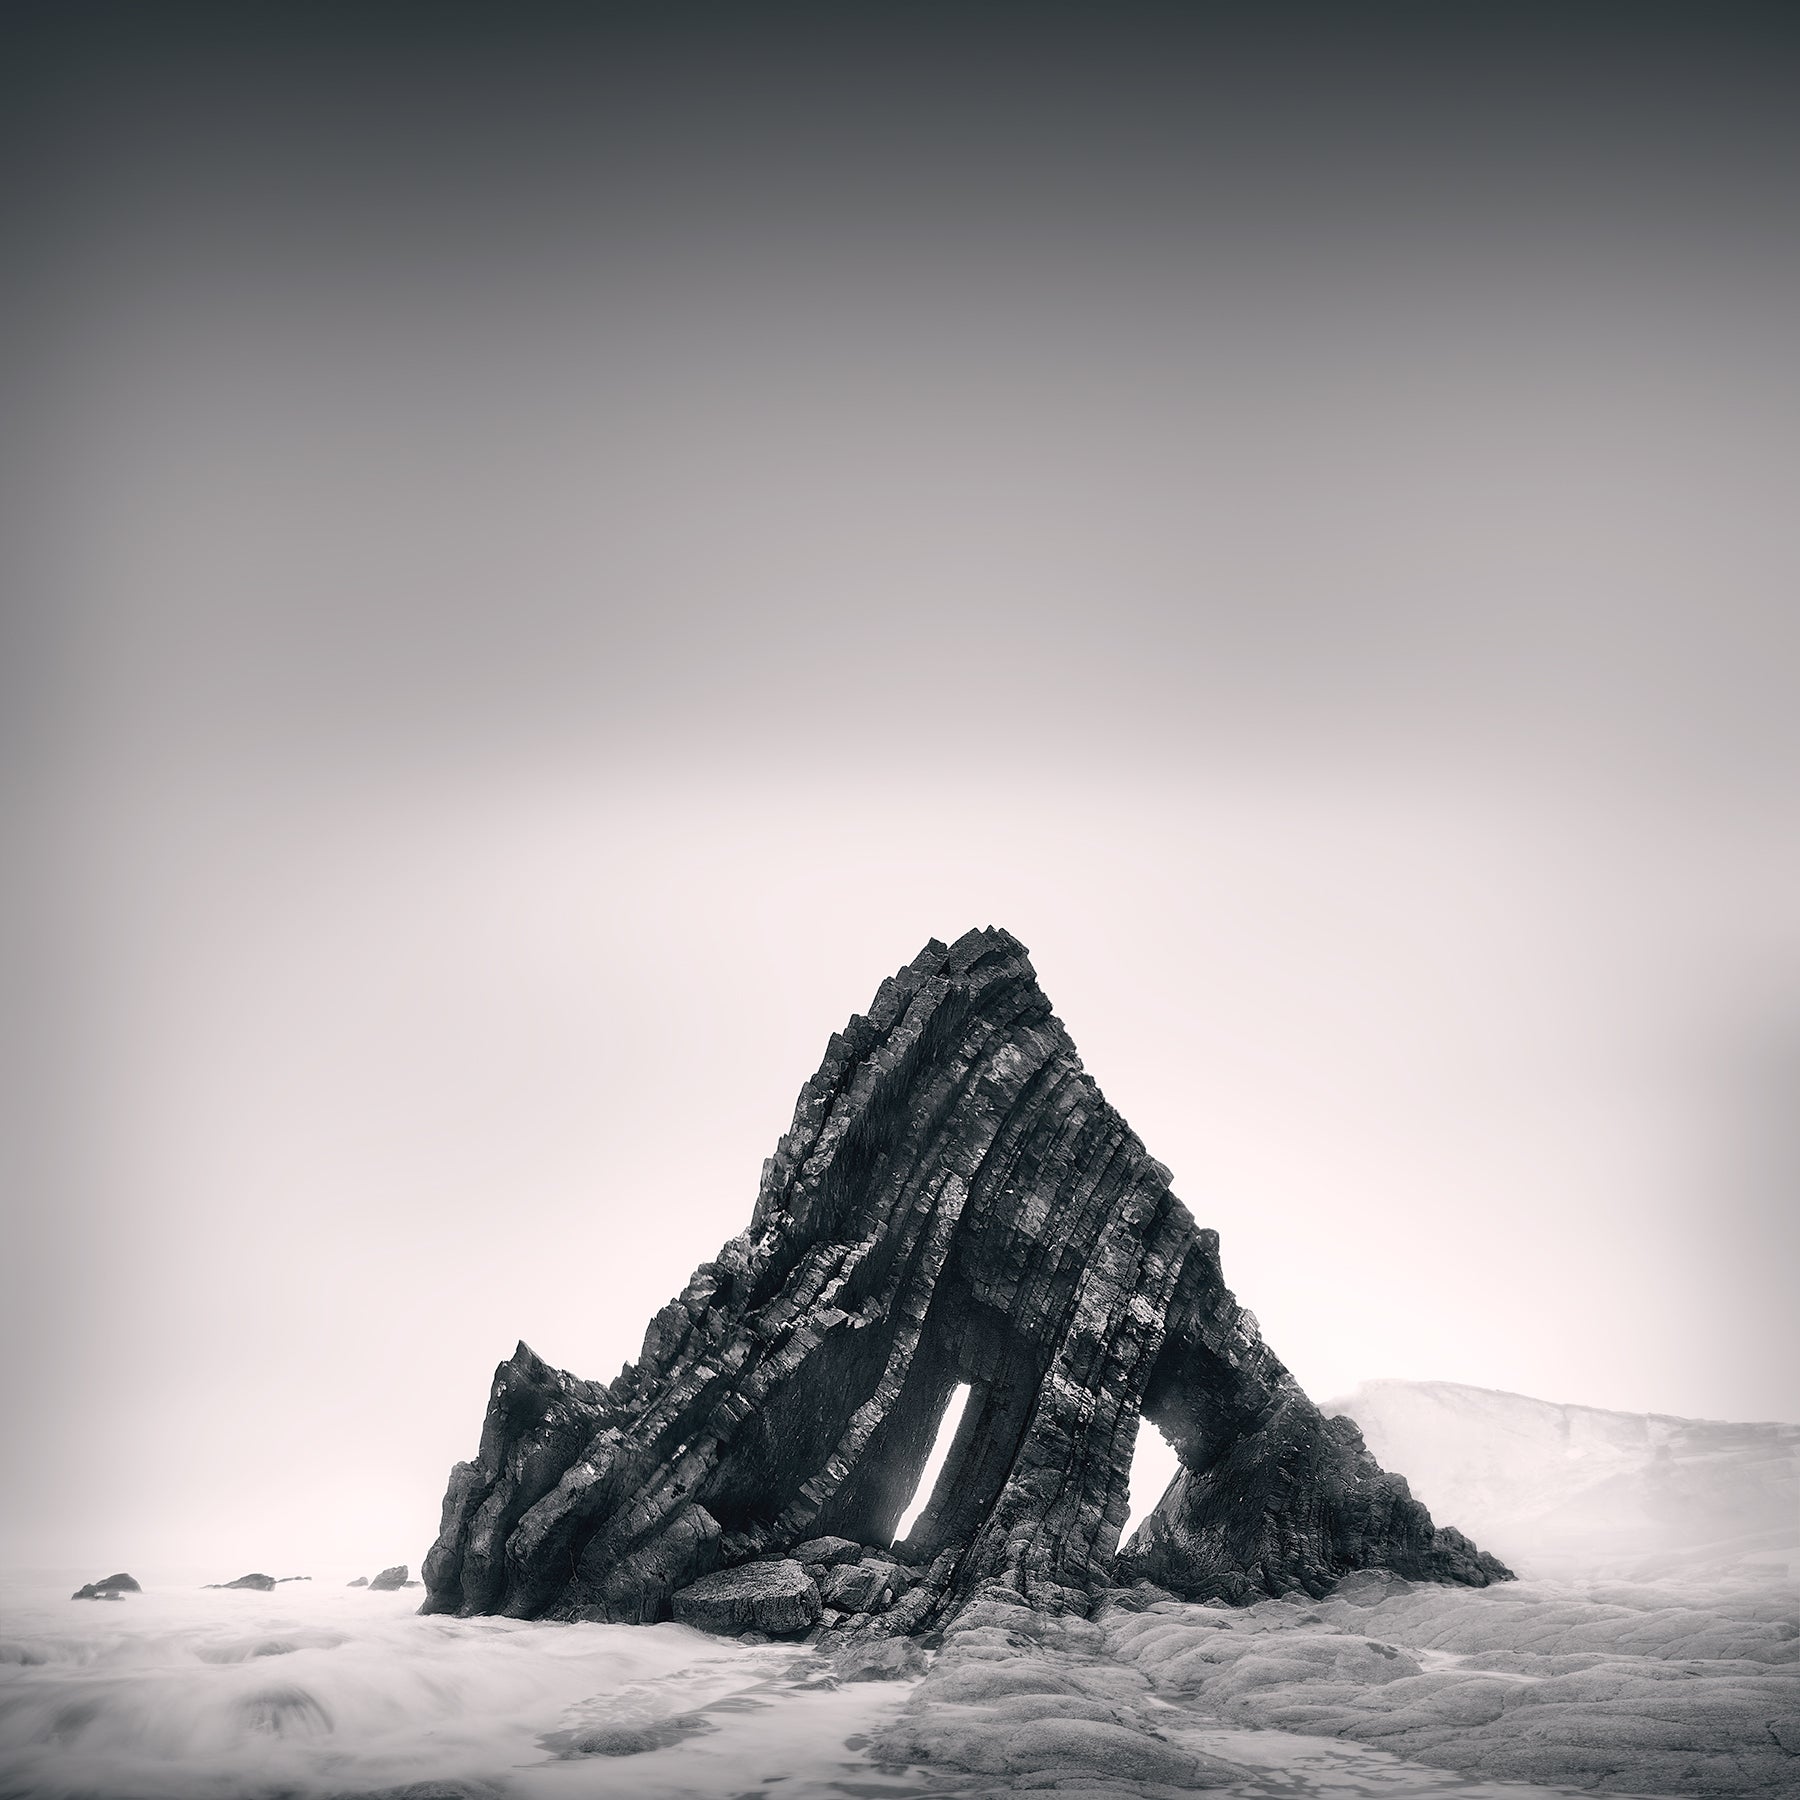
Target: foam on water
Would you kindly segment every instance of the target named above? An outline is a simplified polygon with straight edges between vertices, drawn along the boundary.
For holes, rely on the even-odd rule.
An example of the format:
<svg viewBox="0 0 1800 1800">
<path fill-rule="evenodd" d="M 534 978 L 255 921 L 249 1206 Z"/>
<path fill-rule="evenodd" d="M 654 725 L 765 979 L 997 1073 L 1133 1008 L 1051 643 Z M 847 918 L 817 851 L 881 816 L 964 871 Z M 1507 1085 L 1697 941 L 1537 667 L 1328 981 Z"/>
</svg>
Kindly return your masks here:
<svg viewBox="0 0 1800 1800">
<path fill-rule="evenodd" d="M 55 1800 L 216 1800 L 351 1795 L 433 1779 L 490 1781 L 523 1800 L 564 1796 L 738 1796 L 774 1777 L 787 1797 L 917 1789 L 884 1776 L 844 1743 L 868 1731 L 903 1701 L 906 1684 L 823 1685 L 824 1663 L 793 1646 L 741 1646 L 670 1624 L 653 1628 L 418 1617 L 418 1591 L 383 1594 L 321 1582 L 284 1585 L 271 1593 L 154 1587 L 118 1602 L 70 1602 L 70 1584 L 0 1583 L 0 1796 Z M 645 1754 L 616 1754 L 636 1742 L 654 1746 Z"/>
</svg>

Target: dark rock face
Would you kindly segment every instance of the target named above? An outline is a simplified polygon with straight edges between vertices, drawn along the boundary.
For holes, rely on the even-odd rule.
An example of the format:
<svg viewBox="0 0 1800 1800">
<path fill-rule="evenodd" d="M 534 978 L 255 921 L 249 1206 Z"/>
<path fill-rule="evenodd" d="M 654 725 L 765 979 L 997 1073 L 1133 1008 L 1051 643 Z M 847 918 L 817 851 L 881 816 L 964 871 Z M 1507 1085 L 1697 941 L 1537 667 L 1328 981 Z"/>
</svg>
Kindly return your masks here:
<svg viewBox="0 0 1800 1800">
<path fill-rule="evenodd" d="M 928 1629 L 992 1582 L 1048 1613 L 1085 1613 L 1099 1587 L 1142 1579 L 1195 1599 L 1326 1592 L 1347 1571 L 1382 1566 L 1417 1579 L 1487 1584 L 1508 1571 L 1432 1519 L 1366 1452 L 1354 1427 L 1317 1412 L 1223 1283 L 1216 1233 L 1198 1227 L 1158 1165 L 1088 1077 L 1016 939 L 992 929 L 926 947 L 830 1045 L 764 1175 L 751 1222 L 651 1323 L 640 1359 L 607 1387 L 552 1369 L 523 1345 L 497 1370 L 478 1458 L 453 1469 L 438 1540 L 424 1567 L 428 1611 L 647 1621 L 682 1613 L 681 1593 L 718 1571 L 820 1554 L 820 1540 L 889 1545 L 955 1387 L 972 1387 L 942 1478 L 898 1555 L 921 1579 L 890 1582 L 845 1623 L 892 1636 Z M 1116 1554 L 1139 1416 L 1155 1421 L 1180 1454 L 1184 1469 L 1125 1555 Z"/>
<path fill-rule="evenodd" d="M 247 1574 L 227 1583 L 219 1584 L 206 1584 L 209 1588 L 228 1590 L 272 1591 L 278 1585 L 276 1579 L 259 1572 Z"/>
<path fill-rule="evenodd" d="M 128 1592 L 141 1592 L 140 1584 L 128 1573 L 120 1572 L 83 1586 L 72 1594 L 71 1599 L 116 1599 Z"/>
<path fill-rule="evenodd" d="M 790 1560 L 763 1560 L 710 1575 L 679 1590 L 672 1599 L 675 1620 L 723 1635 L 754 1631 L 769 1637 L 801 1637 L 821 1620 L 820 1592 L 800 1563 Z"/>
<path fill-rule="evenodd" d="M 368 1583 L 370 1591 L 395 1591 L 408 1584 L 409 1565 L 396 1565 L 384 1569 Z"/>
</svg>

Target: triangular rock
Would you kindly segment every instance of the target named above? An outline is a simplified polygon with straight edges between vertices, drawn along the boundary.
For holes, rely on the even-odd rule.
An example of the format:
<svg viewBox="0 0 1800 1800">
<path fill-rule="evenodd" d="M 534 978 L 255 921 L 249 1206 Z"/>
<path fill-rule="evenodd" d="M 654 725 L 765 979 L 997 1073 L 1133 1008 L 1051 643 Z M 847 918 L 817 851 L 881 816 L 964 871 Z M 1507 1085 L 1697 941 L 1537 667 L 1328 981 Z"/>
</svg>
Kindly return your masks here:
<svg viewBox="0 0 1800 1800">
<path fill-rule="evenodd" d="M 551 1369 L 523 1345 L 497 1370 L 478 1459 L 452 1471 L 439 1538 L 426 1563 L 427 1611 L 649 1621 L 671 1617 L 673 1592 L 708 1574 L 829 1537 L 887 1547 L 957 1383 L 973 1389 L 942 1479 L 898 1556 L 924 1573 L 880 1619 L 878 1630 L 926 1628 L 986 1582 L 1000 1581 L 1040 1607 L 1083 1610 L 1098 1587 L 1143 1577 L 1192 1599 L 1324 1592 L 1344 1572 L 1369 1567 L 1481 1587 L 1509 1572 L 1430 1515 L 1368 1455 L 1353 1424 L 1319 1414 L 1223 1284 L 1216 1233 L 1198 1227 L 1157 1164 L 1088 1077 L 1016 939 L 993 928 L 925 948 L 830 1045 L 764 1175 L 752 1222 L 650 1323 L 640 1361 L 607 1387 Z M 1126 1554 L 1116 1554 L 1139 1415 L 1155 1421 L 1178 1451 L 1184 1468 Z"/>
</svg>

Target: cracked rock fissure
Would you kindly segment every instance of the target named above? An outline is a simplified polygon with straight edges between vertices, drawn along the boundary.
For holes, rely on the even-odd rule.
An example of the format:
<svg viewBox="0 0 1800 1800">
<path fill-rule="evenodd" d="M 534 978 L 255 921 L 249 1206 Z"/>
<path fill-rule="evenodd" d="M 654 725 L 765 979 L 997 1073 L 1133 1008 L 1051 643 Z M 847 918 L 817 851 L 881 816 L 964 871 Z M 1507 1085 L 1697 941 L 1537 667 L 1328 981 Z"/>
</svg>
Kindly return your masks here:
<svg viewBox="0 0 1800 1800">
<path fill-rule="evenodd" d="M 1300 1590 L 1317 1597 L 1348 1571 L 1382 1566 L 1409 1577 L 1485 1586 L 1509 1571 L 1430 1515 L 1366 1450 L 1355 1425 L 1315 1409 L 1223 1282 L 1216 1232 L 1198 1227 L 1157 1163 L 1087 1075 L 1017 939 L 993 928 L 925 947 L 830 1044 L 764 1174 L 751 1222 L 650 1322 L 640 1359 L 605 1386 L 551 1368 L 523 1344 L 496 1372 L 477 1460 L 454 1467 L 426 1576 L 426 1611 L 653 1623 L 674 1616 L 674 1593 L 722 1570 L 764 1561 L 776 1586 L 827 1579 L 810 1546 L 831 1538 L 862 1560 L 896 1564 L 891 1579 L 826 1584 L 885 1610 L 824 1614 L 825 1626 L 898 1636 L 934 1628 L 985 1583 L 1001 1582 L 1040 1610 L 1084 1613 L 1100 1588 L 1145 1579 L 1187 1599 L 1239 1602 Z M 1183 1467 L 1129 1547 L 1118 1550 L 1139 1417 L 1155 1422 Z M 890 1543 L 957 1383 L 972 1390 L 936 1491 L 903 1544 Z"/>
</svg>

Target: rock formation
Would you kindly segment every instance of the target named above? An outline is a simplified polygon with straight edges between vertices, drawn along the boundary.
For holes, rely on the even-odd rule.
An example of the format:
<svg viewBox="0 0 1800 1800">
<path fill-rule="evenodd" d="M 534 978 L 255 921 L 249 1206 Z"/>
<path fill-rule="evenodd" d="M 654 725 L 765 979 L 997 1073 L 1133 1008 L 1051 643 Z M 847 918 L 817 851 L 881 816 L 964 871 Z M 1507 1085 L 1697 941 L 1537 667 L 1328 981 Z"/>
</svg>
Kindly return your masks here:
<svg viewBox="0 0 1800 1800">
<path fill-rule="evenodd" d="M 209 1589 L 226 1590 L 244 1590 L 264 1592 L 273 1591 L 277 1584 L 276 1579 L 262 1572 L 253 1572 L 226 1583 L 218 1584 L 205 1584 Z"/>
<path fill-rule="evenodd" d="M 403 1564 L 386 1567 L 368 1583 L 370 1591 L 394 1591 L 408 1585 L 409 1567 Z"/>
<path fill-rule="evenodd" d="M 120 1572 L 82 1586 L 72 1594 L 71 1599 L 120 1599 L 126 1592 L 136 1593 L 142 1591 L 139 1582 L 128 1573 Z"/>
<path fill-rule="evenodd" d="M 551 1368 L 523 1345 L 497 1370 L 477 1459 L 452 1471 L 439 1536 L 425 1566 L 426 1610 L 651 1622 L 688 1609 L 678 1591 L 749 1562 L 784 1566 L 759 1579 L 785 1589 L 796 1565 L 866 1610 L 828 1617 L 859 1634 L 907 1635 L 937 1625 L 985 1584 L 999 1583 L 1044 1611 L 1081 1614 L 1122 1572 L 1192 1598 L 1324 1593 L 1346 1571 L 1381 1566 L 1415 1578 L 1485 1585 L 1508 1571 L 1430 1517 L 1367 1453 L 1353 1424 L 1317 1412 L 1223 1283 L 1216 1233 L 1199 1228 L 1145 1148 L 1088 1077 L 1015 938 L 989 928 L 947 947 L 935 940 L 833 1039 L 763 1177 L 751 1222 L 650 1323 L 640 1360 L 605 1386 Z M 1184 1468 L 1123 1558 L 1116 1555 L 1140 1416 L 1162 1428 Z M 940 1482 L 906 1541 L 887 1551 L 957 1385 L 972 1389 Z M 866 1560 L 899 1573 L 851 1579 Z"/>
</svg>

